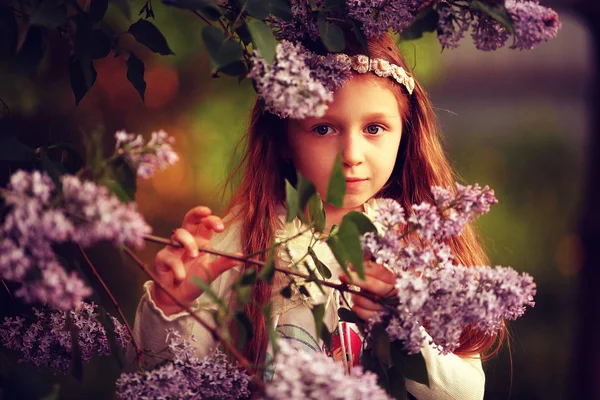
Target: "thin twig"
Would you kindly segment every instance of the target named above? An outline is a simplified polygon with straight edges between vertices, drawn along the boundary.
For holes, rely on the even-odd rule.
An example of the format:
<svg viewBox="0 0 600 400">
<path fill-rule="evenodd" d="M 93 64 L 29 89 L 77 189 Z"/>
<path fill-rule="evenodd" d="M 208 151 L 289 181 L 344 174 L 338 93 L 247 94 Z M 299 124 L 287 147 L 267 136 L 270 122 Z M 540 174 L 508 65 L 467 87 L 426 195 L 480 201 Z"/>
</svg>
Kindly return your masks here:
<svg viewBox="0 0 600 400">
<path fill-rule="evenodd" d="M 365 289 L 358 290 L 351 288 L 349 284 L 343 283 L 339 284 L 323 280 L 319 280 L 319 283 L 323 285 L 337 290 L 354 294 L 364 297 L 372 301 L 380 304 L 389 309 L 394 309 L 386 302 L 386 298 L 373 293 Z M 220 256 L 264 267 L 266 263 L 259 260 L 217 250 L 210 248 L 199 246 L 197 251 Z M 184 247 L 179 243 L 154 235 L 144 235 L 144 239 L 151 242 L 168 245 L 179 248 Z M 309 275 L 293 271 L 289 269 L 274 266 L 275 271 L 305 279 L 310 279 L 314 278 Z"/>
<path fill-rule="evenodd" d="M 189 313 L 191 317 L 195 320 L 211 334 L 213 338 L 225 346 L 226 350 L 231 353 L 234 358 L 240 363 L 242 367 L 248 371 L 252 377 L 253 381 L 261 392 L 264 392 L 264 384 L 249 361 L 230 343 L 215 329 L 209 325 L 191 310 L 190 307 L 181 302 L 172 292 L 163 285 L 160 282 L 151 270 L 137 256 L 131 249 L 124 245 L 124 250 L 132 259 L 135 263 L 160 289 L 164 291 L 171 300 L 180 307 Z"/>
<path fill-rule="evenodd" d="M 206 18 L 197 11 L 193 10 L 192 12 L 197 16 L 200 18 L 210 26 L 212 26 L 212 23 Z"/>
<path fill-rule="evenodd" d="M 139 361 L 143 352 L 143 351 L 136 341 L 132 330 L 126 319 L 122 310 L 117 301 L 108 287 L 102 278 L 99 274 L 84 250 L 78 242 L 77 245 L 85 260 L 88 264 L 91 269 L 93 274 L 98 280 L 108 295 L 116 309 L 127 329 L 131 338 L 131 341 L 134 346 L 136 350 L 136 361 Z"/>
<path fill-rule="evenodd" d="M 0 279 L 6 291 L 10 297 L 12 302 L 16 301 L 15 300 L 13 296 L 4 279 Z"/>
</svg>

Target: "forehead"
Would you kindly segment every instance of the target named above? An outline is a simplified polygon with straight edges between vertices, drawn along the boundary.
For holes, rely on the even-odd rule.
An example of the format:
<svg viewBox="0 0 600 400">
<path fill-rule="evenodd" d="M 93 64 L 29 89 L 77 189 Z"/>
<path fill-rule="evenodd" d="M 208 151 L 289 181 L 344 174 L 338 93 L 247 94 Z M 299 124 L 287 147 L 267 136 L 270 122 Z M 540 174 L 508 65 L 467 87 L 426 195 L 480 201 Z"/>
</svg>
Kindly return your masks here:
<svg viewBox="0 0 600 400">
<path fill-rule="evenodd" d="M 347 81 L 344 86 L 338 89 L 334 93 L 334 100 L 329 106 L 325 116 L 353 113 L 351 115 L 367 113 L 379 113 L 388 115 L 392 117 L 401 115 L 401 110 L 397 95 L 398 90 L 388 78 L 382 78 L 370 73 L 365 74 L 354 74 L 353 78 Z"/>
</svg>

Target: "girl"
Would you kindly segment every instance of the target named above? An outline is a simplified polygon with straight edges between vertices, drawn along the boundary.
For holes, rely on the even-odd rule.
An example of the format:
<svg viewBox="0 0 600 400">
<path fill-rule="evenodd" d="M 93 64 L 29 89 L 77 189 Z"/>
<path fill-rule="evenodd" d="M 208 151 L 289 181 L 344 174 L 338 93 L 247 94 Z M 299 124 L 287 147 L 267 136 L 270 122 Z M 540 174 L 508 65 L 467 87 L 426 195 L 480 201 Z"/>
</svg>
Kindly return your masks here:
<svg viewBox="0 0 600 400">
<path fill-rule="evenodd" d="M 418 83 L 413 85 L 368 71 L 355 72 L 352 79 L 334 93 L 334 99 L 323 118 L 283 119 L 264 111 L 260 100 L 254 107 L 246 137 L 246 151 L 237 172 L 243 177 L 222 220 L 205 207 L 196 207 L 186 214 L 181 228 L 175 230 L 172 239 L 182 244 L 183 248 L 166 247 L 157 253 L 155 264 L 158 279 L 182 301 L 209 323 L 213 323 L 210 312 L 217 308 L 190 279 L 195 276 L 210 284 L 213 291 L 226 301 L 232 300 L 230 286 L 246 266 L 226 258 L 214 258 L 198 252 L 198 246 L 208 246 L 225 251 L 250 254 L 270 246 L 272 239 L 284 239 L 304 229 L 298 220 L 284 225 L 285 179 L 295 183 L 297 170 L 315 184 L 318 193 L 324 195 L 336 156 L 341 152 L 346 183 L 346 195 L 341 209 L 325 204 L 328 226 L 339 224 L 343 215 L 356 209 L 372 216 L 381 198 L 394 198 L 408 209 L 412 204 L 431 199 L 430 190 L 431 185 L 452 186 L 455 178 L 441 148 L 433 112 L 424 90 Z M 246 310 L 255 327 L 255 335 L 245 348 L 245 354 L 252 362 L 260 363 L 270 356 L 265 318 L 260 308 L 273 299 L 273 322 L 280 336 L 314 351 L 322 351 L 310 309 L 313 304 L 326 304 L 325 323 L 333 334 L 332 356 L 340 361 L 349 369 L 358 363 L 362 343 L 357 330 L 349 324 L 339 322 L 336 311 L 344 302 L 338 293 L 309 290 L 310 297 L 295 292 L 291 299 L 285 299 L 279 293 L 286 280 L 277 277 L 273 288 L 259 280 L 253 288 L 252 300 Z M 426 345 L 423 350 L 429 375 L 430 387 L 407 380 L 408 391 L 418 399 L 482 399 L 484 391 L 484 377 L 480 355 L 489 351 L 496 339 L 465 328 L 459 349 L 453 354 L 441 356 L 432 346 Z M 145 292 L 138 307 L 134 330 L 142 347 L 157 351 L 165 347 L 165 330 L 170 327 L 195 336 L 201 354 L 208 351 L 216 344 L 207 332 L 150 281 L 144 285 Z M 487 260 L 471 227 L 449 243 L 457 260 L 466 265 L 485 265 Z M 367 262 L 367 280 L 353 279 L 356 285 L 381 295 L 388 294 L 394 287 L 394 276 L 383 266 Z M 370 57 L 408 69 L 391 36 L 369 43 Z M 276 260 L 278 266 L 287 267 L 306 250 L 310 233 L 289 242 L 289 252 L 280 251 Z M 351 296 L 352 310 L 361 318 L 367 320 L 381 310 L 380 306 L 358 296 Z M 338 276 L 342 271 L 325 243 L 320 242 L 314 247 L 318 257 Z M 348 44 L 347 55 L 364 53 L 359 46 Z M 265 260 L 266 254 L 262 253 L 257 258 Z"/>
</svg>

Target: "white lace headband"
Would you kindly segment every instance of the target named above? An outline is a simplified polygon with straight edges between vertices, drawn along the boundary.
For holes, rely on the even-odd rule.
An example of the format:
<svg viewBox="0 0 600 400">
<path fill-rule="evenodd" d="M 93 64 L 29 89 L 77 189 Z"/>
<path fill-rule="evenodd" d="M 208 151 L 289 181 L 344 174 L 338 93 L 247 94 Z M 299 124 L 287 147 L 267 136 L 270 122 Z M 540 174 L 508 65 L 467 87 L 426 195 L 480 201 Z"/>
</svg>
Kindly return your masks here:
<svg viewBox="0 0 600 400">
<path fill-rule="evenodd" d="M 408 75 L 408 74 L 402 67 L 379 58 L 370 58 L 365 55 L 358 55 L 350 56 L 346 54 L 337 54 L 338 61 L 350 66 L 351 69 L 362 74 L 371 71 L 381 77 L 390 77 L 399 83 L 405 86 L 409 94 L 412 94 L 415 86 L 414 78 Z"/>
</svg>

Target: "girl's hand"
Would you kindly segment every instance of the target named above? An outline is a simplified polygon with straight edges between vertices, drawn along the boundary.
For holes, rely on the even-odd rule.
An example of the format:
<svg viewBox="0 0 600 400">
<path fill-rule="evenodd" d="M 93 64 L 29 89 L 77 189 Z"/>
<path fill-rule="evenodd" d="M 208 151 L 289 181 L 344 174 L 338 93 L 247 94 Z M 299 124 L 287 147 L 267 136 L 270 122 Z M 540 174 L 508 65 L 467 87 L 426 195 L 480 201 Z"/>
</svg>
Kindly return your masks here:
<svg viewBox="0 0 600 400">
<path fill-rule="evenodd" d="M 199 246 L 210 247 L 210 241 L 214 232 L 221 232 L 225 229 L 221 218 L 211 214 L 211 210 L 206 207 L 200 206 L 192 209 L 185 216 L 181 228 L 174 230 L 171 240 L 181 244 L 184 248 L 176 248 L 172 246 L 167 246 L 158 252 L 155 259 L 155 268 L 157 280 L 167 289 L 182 303 L 188 306 L 204 292 L 191 280 L 194 276 L 203 281 L 208 285 L 222 273 L 241 263 L 239 261 L 224 257 L 219 257 L 211 263 L 209 253 L 199 253 Z M 156 305 L 168 315 L 179 312 L 184 309 L 178 305 L 161 289 L 155 284 L 152 296 Z"/>
<path fill-rule="evenodd" d="M 397 293 L 395 286 L 396 275 L 382 265 L 369 261 L 365 261 L 364 265 L 365 269 L 365 280 L 363 280 L 353 271 L 350 272 L 352 281 L 344 274 L 339 277 L 342 282 L 357 286 L 374 294 L 383 298 L 391 297 Z M 381 312 L 385 310 L 384 306 L 354 293 L 351 298 L 353 303 L 352 311 L 360 318 L 365 321 L 374 317 Z"/>
</svg>

